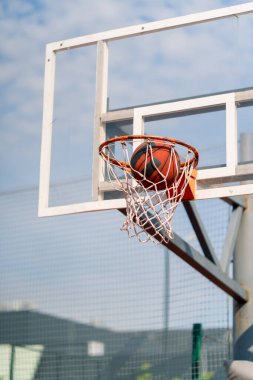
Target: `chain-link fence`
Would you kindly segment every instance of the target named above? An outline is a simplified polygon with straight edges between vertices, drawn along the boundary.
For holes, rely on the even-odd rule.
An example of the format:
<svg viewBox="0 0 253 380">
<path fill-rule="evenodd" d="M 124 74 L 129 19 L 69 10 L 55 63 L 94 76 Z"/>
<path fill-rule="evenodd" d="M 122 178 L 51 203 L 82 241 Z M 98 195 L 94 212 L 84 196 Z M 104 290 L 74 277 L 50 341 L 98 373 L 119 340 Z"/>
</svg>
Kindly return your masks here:
<svg viewBox="0 0 253 380">
<path fill-rule="evenodd" d="M 37 189 L 25 189 L 0 194 L 1 223 L 0 330 L 0 379 L 24 380 L 39 379 L 100 379 L 143 380 L 224 379 L 223 361 L 231 357 L 232 302 L 229 297 L 172 253 L 153 243 L 143 244 L 134 239 L 128 239 L 127 234 L 119 230 L 125 216 L 116 211 L 93 213 L 41 219 L 37 218 Z M 218 256 L 221 252 L 229 215 L 229 206 L 218 200 L 201 202 L 197 205 Z M 183 208 L 179 206 L 174 221 L 175 231 L 201 252 L 199 245 Z M 75 190 L 80 195 L 85 187 L 84 181 L 77 181 L 73 187 L 73 183 L 53 187 L 56 199 L 62 191 L 65 197 L 72 197 Z M 195 326 L 200 326 L 201 332 L 196 344 L 193 332 Z"/>
</svg>

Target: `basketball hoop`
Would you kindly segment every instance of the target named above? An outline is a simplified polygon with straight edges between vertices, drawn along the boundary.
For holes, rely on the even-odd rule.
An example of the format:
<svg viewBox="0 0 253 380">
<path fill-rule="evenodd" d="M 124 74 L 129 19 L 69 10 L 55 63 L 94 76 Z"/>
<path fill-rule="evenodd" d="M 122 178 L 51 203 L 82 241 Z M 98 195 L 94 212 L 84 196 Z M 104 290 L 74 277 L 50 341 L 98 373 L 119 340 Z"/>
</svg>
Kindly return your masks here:
<svg viewBox="0 0 253 380">
<path fill-rule="evenodd" d="M 172 221 L 176 208 L 182 200 L 187 200 L 194 199 L 196 180 L 196 168 L 198 161 L 198 151 L 193 147 L 183 142 L 169 138 L 155 136 L 141 135 L 130 135 L 117 137 L 106 141 L 99 146 L 99 153 L 105 162 L 104 170 L 105 179 L 110 181 L 113 187 L 118 190 L 123 192 L 126 200 L 126 219 L 121 229 L 128 232 L 129 237 L 135 236 L 142 242 L 152 241 L 167 242 L 173 238 Z"/>
</svg>

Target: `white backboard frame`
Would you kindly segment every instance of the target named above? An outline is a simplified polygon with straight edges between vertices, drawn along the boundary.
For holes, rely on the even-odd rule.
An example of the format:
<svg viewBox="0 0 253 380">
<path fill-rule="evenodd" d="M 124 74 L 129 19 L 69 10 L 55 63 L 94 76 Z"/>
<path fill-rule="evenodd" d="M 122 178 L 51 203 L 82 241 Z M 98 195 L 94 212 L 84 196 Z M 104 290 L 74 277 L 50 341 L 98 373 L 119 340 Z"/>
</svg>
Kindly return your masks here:
<svg viewBox="0 0 253 380">
<path fill-rule="evenodd" d="M 105 140 L 105 128 L 106 123 L 119 120 L 133 120 L 133 134 L 143 133 L 144 117 L 173 113 L 178 113 L 188 110 L 196 110 L 207 107 L 213 107 L 224 105 L 226 110 L 226 167 L 198 170 L 198 180 L 222 178 L 252 173 L 252 165 L 238 165 L 237 158 L 237 125 L 236 104 L 240 102 L 253 100 L 253 90 L 248 90 L 208 96 L 153 105 L 144 106 L 118 111 L 107 111 L 108 67 L 108 42 L 114 40 L 166 30 L 197 24 L 253 12 L 253 1 L 235 6 L 184 16 L 139 25 L 71 39 L 48 44 L 46 49 L 43 115 L 39 194 L 39 216 L 49 216 L 103 210 L 125 208 L 125 199 L 103 200 L 103 191 L 107 185 L 103 183 L 102 164 L 98 152 L 99 144 Z M 56 53 L 65 50 L 83 47 L 97 44 L 96 93 L 94 128 L 93 176 L 92 193 L 93 201 L 60 206 L 49 207 L 50 174 L 51 160 L 53 114 L 55 83 Z M 197 188 L 196 199 L 202 199 L 233 196 L 253 193 L 253 184 L 247 183 L 240 185 L 203 189 Z"/>
</svg>

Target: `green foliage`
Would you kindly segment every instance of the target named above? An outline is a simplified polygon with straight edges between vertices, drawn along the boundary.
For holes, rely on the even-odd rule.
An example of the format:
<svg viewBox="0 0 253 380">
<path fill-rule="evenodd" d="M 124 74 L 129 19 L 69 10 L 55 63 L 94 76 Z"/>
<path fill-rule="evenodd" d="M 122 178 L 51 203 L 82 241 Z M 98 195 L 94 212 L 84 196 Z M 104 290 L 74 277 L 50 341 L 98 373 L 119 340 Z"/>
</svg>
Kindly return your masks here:
<svg viewBox="0 0 253 380">
<path fill-rule="evenodd" d="M 210 380 L 214 378 L 215 373 L 211 371 L 204 373 L 201 378 L 201 380 Z M 183 380 L 179 377 L 174 377 L 170 380 Z"/>
<path fill-rule="evenodd" d="M 152 373 L 150 372 L 151 366 L 151 364 L 147 362 L 146 362 L 142 364 L 140 368 L 140 374 L 137 376 L 136 380 L 152 380 Z"/>
<path fill-rule="evenodd" d="M 153 377 L 151 371 L 151 364 L 147 362 L 144 362 L 141 366 L 139 370 L 139 374 L 136 379 L 137 380 L 152 380 Z M 213 371 L 209 371 L 201 375 L 201 376 L 200 380 L 211 380 L 213 379 L 215 374 Z M 182 380 L 182 378 L 177 376 L 172 378 L 170 379 L 172 380 Z M 0 379 L 1 380 L 1 377 Z"/>
<path fill-rule="evenodd" d="M 152 375 L 149 373 L 146 373 L 142 374 L 138 376 L 137 376 L 136 380 L 152 380 Z"/>
<path fill-rule="evenodd" d="M 202 380 L 210 380 L 214 378 L 214 372 L 210 371 L 208 373 L 207 371 L 204 375 L 203 373 Z"/>
</svg>

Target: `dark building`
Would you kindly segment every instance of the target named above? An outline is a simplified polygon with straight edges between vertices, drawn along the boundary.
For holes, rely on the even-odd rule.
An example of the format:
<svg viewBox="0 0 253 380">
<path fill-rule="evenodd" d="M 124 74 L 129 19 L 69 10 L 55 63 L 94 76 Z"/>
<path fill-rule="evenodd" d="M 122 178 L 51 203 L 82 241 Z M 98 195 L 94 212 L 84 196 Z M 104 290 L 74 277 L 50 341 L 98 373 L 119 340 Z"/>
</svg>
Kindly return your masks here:
<svg viewBox="0 0 253 380">
<path fill-rule="evenodd" d="M 14 373 L 18 373 L 18 367 L 22 362 L 22 370 L 25 371 L 26 365 L 31 379 L 42 380 L 79 380 L 83 379 L 118 380 L 184 379 L 191 378 L 192 330 L 186 330 L 125 332 L 116 332 L 105 328 L 101 328 L 55 317 L 29 310 L 23 311 L 0 312 L 0 350 L 9 350 L 9 363 L 4 364 L 8 369 L 8 376 L 10 380 L 15 380 Z M 223 379 L 221 364 L 228 351 L 228 331 L 223 329 L 211 329 L 205 331 L 203 339 L 203 364 L 205 372 L 213 379 Z M 19 358 L 22 352 L 23 360 Z"/>
</svg>

